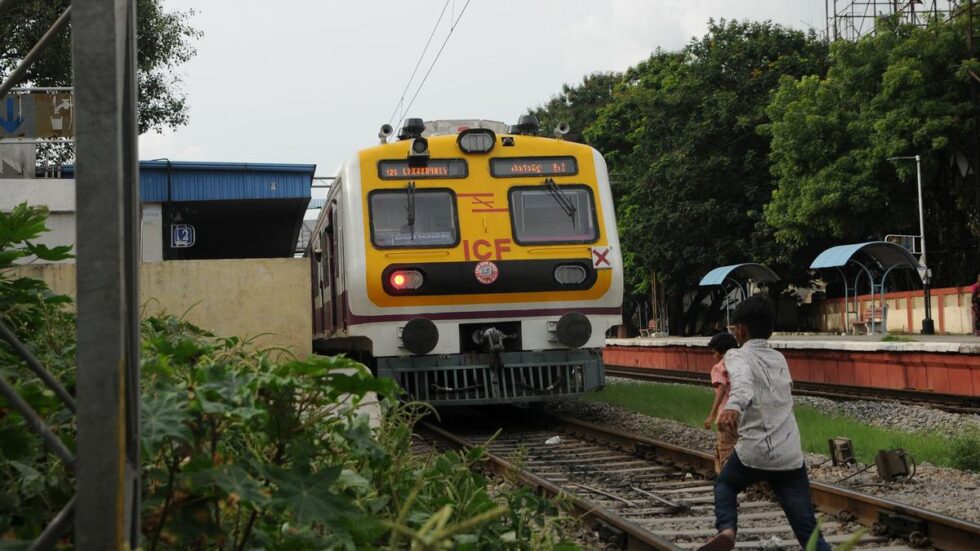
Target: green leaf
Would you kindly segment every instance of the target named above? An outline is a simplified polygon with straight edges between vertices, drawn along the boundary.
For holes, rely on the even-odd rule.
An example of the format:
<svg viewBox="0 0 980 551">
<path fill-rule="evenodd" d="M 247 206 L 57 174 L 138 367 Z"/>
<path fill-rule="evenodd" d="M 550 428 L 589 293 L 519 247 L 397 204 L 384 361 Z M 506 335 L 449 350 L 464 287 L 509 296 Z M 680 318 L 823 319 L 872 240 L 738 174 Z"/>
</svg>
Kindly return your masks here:
<svg viewBox="0 0 980 551">
<path fill-rule="evenodd" d="M 169 439 L 180 442 L 190 442 L 193 437 L 192 432 L 187 424 L 192 419 L 187 409 L 187 405 L 175 391 L 162 391 L 157 394 L 144 395 L 141 411 L 141 441 L 144 457 L 152 458 L 163 444 Z"/>
<path fill-rule="evenodd" d="M 325 523 L 336 516 L 346 504 L 331 491 L 331 487 L 338 478 L 342 470 L 342 466 L 334 466 L 309 474 L 277 467 L 269 467 L 269 478 L 277 487 L 274 498 L 277 505 L 293 514 L 299 523 Z"/>
<path fill-rule="evenodd" d="M 256 509 L 263 507 L 269 502 L 269 498 L 263 491 L 262 485 L 246 471 L 237 465 L 221 465 L 221 466 L 196 472 L 192 476 L 192 482 L 196 485 L 205 485 L 217 488 L 234 501 L 240 501 L 251 506 Z"/>
<path fill-rule="evenodd" d="M 72 247 L 68 245 L 62 246 L 57 246 L 50 248 L 43 244 L 34 244 L 26 241 L 26 246 L 29 251 L 40 259 L 47 261 L 59 261 L 68 259 L 74 257 L 70 252 Z"/>
</svg>

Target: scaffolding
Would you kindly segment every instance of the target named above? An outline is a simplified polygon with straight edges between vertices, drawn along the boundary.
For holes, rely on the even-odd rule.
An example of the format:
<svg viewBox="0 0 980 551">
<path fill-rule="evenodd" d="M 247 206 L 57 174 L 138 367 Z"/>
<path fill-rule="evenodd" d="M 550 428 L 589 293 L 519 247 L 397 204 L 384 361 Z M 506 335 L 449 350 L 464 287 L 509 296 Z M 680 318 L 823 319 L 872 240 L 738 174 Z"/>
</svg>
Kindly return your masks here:
<svg viewBox="0 0 980 551">
<path fill-rule="evenodd" d="M 825 8 L 827 21 L 826 40 L 857 40 L 865 35 L 874 34 L 876 20 L 881 17 L 888 17 L 898 14 L 902 22 L 923 26 L 934 20 L 949 20 L 973 2 L 962 0 L 825 0 Z"/>
</svg>

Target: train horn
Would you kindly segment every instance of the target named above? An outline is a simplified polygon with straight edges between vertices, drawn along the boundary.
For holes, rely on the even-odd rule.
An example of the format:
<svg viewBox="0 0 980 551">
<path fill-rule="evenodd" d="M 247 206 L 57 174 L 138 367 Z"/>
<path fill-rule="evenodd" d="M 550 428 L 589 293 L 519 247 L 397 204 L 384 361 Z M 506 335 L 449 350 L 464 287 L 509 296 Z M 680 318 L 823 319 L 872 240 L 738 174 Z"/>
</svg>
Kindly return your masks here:
<svg viewBox="0 0 980 551">
<path fill-rule="evenodd" d="M 389 124 L 383 124 L 380 129 L 378 136 L 382 144 L 387 143 L 388 138 L 392 135 L 394 131 L 392 126 Z"/>
<path fill-rule="evenodd" d="M 556 139 L 560 139 L 570 131 L 570 125 L 566 122 L 559 122 L 557 126 L 554 129 L 554 134 Z"/>
</svg>

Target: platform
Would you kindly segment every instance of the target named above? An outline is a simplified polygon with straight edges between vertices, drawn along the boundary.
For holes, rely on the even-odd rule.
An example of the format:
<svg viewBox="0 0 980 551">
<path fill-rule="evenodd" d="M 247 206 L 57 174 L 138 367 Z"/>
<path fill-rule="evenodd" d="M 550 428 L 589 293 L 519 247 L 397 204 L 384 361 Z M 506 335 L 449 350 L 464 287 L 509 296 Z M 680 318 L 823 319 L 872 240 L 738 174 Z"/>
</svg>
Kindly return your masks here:
<svg viewBox="0 0 980 551">
<path fill-rule="evenodd" d="M 805 335 L 782 335 L 776 334 L 769 340 L 772 347 L 778 349 L 823 350 L 910 352 L 925 352 L 971 354 L 980 354 L 980 337 L 967 335 L 912 335 L 897 337 L 902 338 L 914 339 L 914 341 L 882 341 L 883 335 L 847 335 L 827 334 Z M 638 337 L 629 339 L 606 339 L 606 346 L 626 346 L 659 347 L 672 346 L 705 347 L 710 337 Z"/>
<path fill-rule="evenodd" d="M 882 341 L 882 335 L 860 336 L 816 335 L 778 335 L 769 340 L 771 345 L 785 354 L 794 381 L 856 387 L 922 391 L 969 397 L 980 397 L 980 336 L 932 336 L 916 335 L 914 342 Z M 606 366 L 614 366 L 708 373 L 715 360 L 706 337 L 642 337 L 631 339 L 607 339 L 603 355 Z"/>
</svg>

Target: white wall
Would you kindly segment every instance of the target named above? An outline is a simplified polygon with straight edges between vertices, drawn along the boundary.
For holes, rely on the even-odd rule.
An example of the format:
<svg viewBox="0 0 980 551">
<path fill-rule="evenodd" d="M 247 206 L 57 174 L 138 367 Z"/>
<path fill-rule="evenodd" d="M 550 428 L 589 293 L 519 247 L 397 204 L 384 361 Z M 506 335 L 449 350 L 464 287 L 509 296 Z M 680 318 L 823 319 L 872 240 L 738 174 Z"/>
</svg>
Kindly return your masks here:
<svg viewBox="0 0 980 551">
<path fill-rule="evenodd" d="M 49 246 L 74 245 L 76 241 L 75 218 L 76 205 L 75 198 L 75 181 L 70 179 L 0 179 L 0 211 L 9 212 L 17 205 L 25 202 L 32 206 L 46 206 L 50 212 L 46 224 L 49 231 L 44 233 L 36 242 Z M 161 204 L 156 203 L 142 205 L 142 258 L 144 262 L 162 260 L 163 245 Z M 40 262 L 35 259 L 21 259 L 21 263 Z M 73 262 L 72 258 L 65 262 Z"/>
</svg>

